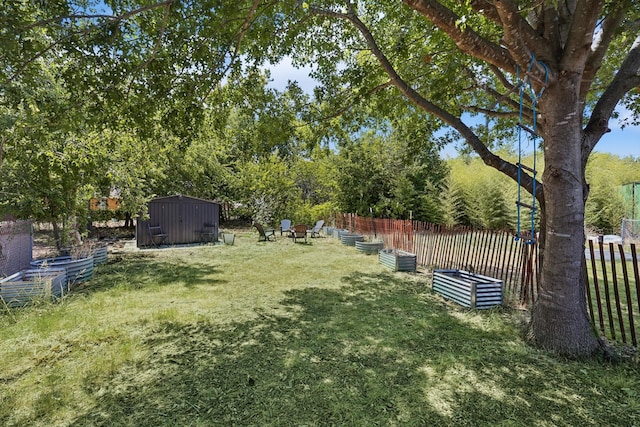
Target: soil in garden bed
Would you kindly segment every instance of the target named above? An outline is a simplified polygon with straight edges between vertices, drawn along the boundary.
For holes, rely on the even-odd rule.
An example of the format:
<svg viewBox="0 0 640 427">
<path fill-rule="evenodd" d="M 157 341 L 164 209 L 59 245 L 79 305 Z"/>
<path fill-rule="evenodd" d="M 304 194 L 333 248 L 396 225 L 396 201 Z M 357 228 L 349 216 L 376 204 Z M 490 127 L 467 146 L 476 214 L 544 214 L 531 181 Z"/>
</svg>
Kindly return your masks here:
<svg viewBox="0 0 640 427">
<path fill-rule="evenodd" d="M 95 223 L 92 231 L 88 233 L 88 238 L 108 245 L 109 251 L 116 249 L 122 249 L 127 241 L 135 238 L 135 228 L 125 228 L 123 225 L 124 221 L 117 222 L 111 221 L 101 223 Z M 59 255 L 53 235 L 53 230 L 50 224 L 34 224 L 34 230 L 32 256 L 33 259 L 51 258 Z"/>
</svg>

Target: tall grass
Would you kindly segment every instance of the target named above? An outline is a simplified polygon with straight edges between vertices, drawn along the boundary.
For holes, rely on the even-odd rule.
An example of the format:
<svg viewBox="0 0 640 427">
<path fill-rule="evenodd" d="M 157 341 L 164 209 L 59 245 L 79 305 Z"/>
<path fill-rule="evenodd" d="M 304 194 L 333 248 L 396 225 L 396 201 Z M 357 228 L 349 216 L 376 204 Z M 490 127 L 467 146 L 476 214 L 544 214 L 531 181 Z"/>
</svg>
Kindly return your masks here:
<svg viewBox="0 0 640 427">
<path fill-rule="evenodd" d="M 640 425 L 640 371 L 634 363 L 610 365 L 592 361 L 562 361 L 527 346 L 521 339 L 517 313 L 504 309 L 476 312 L 450 305 L 431 293 L 429 276 L 387 272 L 374 257 L 360 254 L 330 238 L 312 239 L 310 244 L 295 244 L 284 237 L 276 242 L 257 242 L 257 234 L 241 233 L 234 246 L 208 246 L 148 251 L 112 256 L 108 264 L 100 267 L 92 280 L 60 303 L 11 312 L 0 317 L 0 424 L 10 426 L 117 426 L 346 425 L 353 426 L 390 425 Z"/>
</svg>

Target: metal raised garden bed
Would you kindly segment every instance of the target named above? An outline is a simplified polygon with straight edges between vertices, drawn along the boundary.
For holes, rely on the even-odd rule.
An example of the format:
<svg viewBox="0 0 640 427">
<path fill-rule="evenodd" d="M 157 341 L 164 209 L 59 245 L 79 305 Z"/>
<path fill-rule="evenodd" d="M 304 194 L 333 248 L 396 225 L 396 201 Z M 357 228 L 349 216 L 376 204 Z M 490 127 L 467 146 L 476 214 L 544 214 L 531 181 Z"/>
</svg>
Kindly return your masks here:
<svg viewBox="0 0 640 427">
<path fill-rule="evenodd" d="M 502 304 L 503 296 L 502 288 L 503 284 L 501 280 L 468 272 L 463 270 L 455 270 L 435 269 L 433 275 L 433 290 L 440 295 L 457 303 L 465 307 L 479 309 L 491 308 Z"/>
<path fill-rule="evenodd" d="M 22 307 L 38 300 L 48 300 L 52 297 L 60 298 L 67 292 L 66 271 L 64 268 L 44 268 L 40 269 L 26 269 L 0 280 L 0 296 L 4 302 L 8 307 Z"/>
<path fill-rule="evenodd" d="M 373 242 L 357 241 L 355 243 L 356 251 L 367 254 L 375 254 L 384 248 L 384 242 L 380 241 Z"/>
<path fill-rule="evenodd" d="M 417 258 L 415 254 L 396 249 L 391 248 L 387 249 L 383 249 L 379 251 L 379 259 L 380 263 L 394 271 L 400 271 L 415 272 L 416 270 Z"/>
<path fill-rule="evenodd" d="M 66 269 L 67 282 L 70 286 L 74 284 L 83 282 L 91 279 L 94 272 L 94 263 L 93 256 L 91 255 L 87 257 L 78 259 L 73 259 L 69 256 L 64 256 L 53 258 L 33 260 L 30 265 L 35 268 L 62 267 Z"/>
<path fill-rule="evenodd" d="M 341 239 L 341 236 L 344 234 L 350 234 L 349 230 L 344 229 L 334 228 L 333 231 L 333 237 L 339 239 Z"/>
<path fill-rule="evenodd" d="M 355 246 L 356 242 L 360 241 L 364 241 L 364 236 L 359 234 L 342 234 L 340 238 L 342 244 L 344 245 L 351 246 Z"/>
<path fill-rule="evenodd" d="M 97 266 L 103 264 L 107 262 L 107 246 L 101 246 L 94 248 L 92 252 L 94 265 L 95 266 Z"/>
</svg>

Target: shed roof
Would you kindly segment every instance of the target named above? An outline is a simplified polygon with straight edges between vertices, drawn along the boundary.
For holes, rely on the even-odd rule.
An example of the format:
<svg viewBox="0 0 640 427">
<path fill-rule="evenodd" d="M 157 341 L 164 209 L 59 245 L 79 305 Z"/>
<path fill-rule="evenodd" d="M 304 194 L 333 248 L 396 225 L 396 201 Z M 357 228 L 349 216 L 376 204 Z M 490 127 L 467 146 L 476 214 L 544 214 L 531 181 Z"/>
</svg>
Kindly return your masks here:
<svg viewBox="0 0 640 427">
<path fill-rule="evenodd" d="M 177 200 L 181 200 L 186 199 L 188 200 L 201 202 L 215 204 L 220 204 L 217 202 L 213 201 L 195 197 L 183 195 L 179 195 L 166 196 L 158 197 L 151 200 L 150 202 L 157 202 Z"/>
</svg>

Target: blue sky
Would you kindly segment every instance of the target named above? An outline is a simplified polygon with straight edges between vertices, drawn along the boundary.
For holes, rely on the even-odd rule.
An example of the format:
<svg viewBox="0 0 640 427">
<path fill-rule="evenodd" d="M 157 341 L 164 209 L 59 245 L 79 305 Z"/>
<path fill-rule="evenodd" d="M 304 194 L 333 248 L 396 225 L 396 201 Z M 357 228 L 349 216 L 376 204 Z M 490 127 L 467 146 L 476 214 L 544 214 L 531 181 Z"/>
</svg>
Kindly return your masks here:
<svg viewBox="0 0 640 427">
<path fill-rule="evenodd" d="M 610 133 L 604 135 L 596 147 L 595 151 L 602 152 L 607 152 L 621 156 L 627 156 L 640 157 L 640 126 L 628 126 L 623 129 L 621 129 L 618 122 L 614 120 L 611 120 L 609 125 L 612 130 Z"/>
<path fill-rule="evenodd" d="M 616 120 L 611 120 L 609 125 L 612 130 L 610 133 L 605 134 L 596 147 L 594 151 L 614 154 L 621 157 L 632 156 L 635 158 L 640 158 L 640 126 L 628 126 L 622 129 Z M 286 59 L 271 68 L 271 75 L 272 81 L 270 86 L 279 90 L 284 90 L 288 81 L 290 80 L 298 82 L 302 89 L 309 93 L 311 92 L 316 83 L 309 75 L 310 68 L 303 68 L 297 69 L 293 67 L 289 59 Z M 440 153 L 446 157 L 455 157 L 457 153 L 453 144 L 444 148 Z"/>
</svg>

